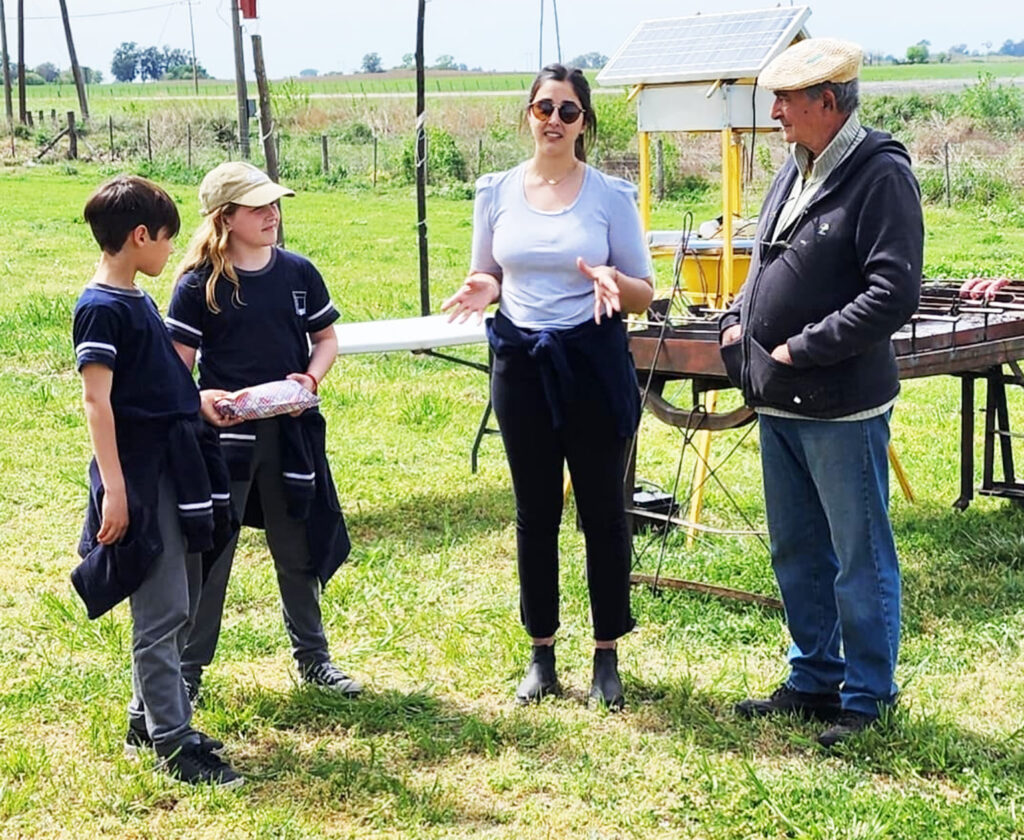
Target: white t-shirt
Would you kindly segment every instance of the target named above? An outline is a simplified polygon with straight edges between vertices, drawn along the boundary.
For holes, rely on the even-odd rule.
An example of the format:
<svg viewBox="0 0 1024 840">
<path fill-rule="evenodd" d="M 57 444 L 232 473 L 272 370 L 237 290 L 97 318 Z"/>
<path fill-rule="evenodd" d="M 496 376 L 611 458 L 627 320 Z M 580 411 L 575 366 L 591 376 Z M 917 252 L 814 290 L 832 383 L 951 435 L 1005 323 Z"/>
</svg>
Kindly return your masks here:
<svg viewBox="0 0 1024 840">
<path fill-rule="evenodd" d="M 525 162 L 507 171 L 483 175 L 477 180 L 471 270 L 492 274 L 502 281 L 500 309 L 517 327 L 530 329 L 571 328 L 593 317 L 594 299 L 593 282 L 577 269 L 577 256 L 592 266 L 611 265 L 633 277 L 650 277 L 653 272 L 636 205 L 637 191 L 632 184 L 586 165 L 581 188 L 573 204 L 556 211 L 541 211 L 528 204 L 524 190 Z"/>
</svg>

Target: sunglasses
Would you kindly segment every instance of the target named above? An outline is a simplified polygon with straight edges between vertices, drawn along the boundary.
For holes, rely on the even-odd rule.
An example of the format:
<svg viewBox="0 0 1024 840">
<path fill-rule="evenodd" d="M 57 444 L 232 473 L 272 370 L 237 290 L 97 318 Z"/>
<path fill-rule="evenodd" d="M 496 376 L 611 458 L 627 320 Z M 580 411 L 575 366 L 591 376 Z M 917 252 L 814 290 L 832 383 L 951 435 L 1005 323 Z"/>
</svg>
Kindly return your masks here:
<svg viewBox="0 0 1024 840">
<path fill-rule="evenodd" d="M 558 105 L 552 99 L 539 99 L 529 105 L 528 109 L 537 120 L 546 121 L 557 111 L 562 122 L 568 125 L 576 122 L 585 111 L 579 105 L 572 101 L 564 101 Z"/>
</svg>

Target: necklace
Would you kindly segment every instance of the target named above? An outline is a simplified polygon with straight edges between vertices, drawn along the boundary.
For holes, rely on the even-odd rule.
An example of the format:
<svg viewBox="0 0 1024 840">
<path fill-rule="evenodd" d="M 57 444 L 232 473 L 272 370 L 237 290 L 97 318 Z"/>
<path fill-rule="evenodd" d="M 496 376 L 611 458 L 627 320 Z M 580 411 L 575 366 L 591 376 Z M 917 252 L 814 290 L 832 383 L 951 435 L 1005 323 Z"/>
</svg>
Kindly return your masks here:
<svg viewBox="0 0 1024 840">
<path fill-rule="evenodd" d="M 548 178 L 540 174 L 534 166 L 533 174 L 547 184 L 553 186 L 555 186 L 563 182 L 576 172 L 578 168 L 578 165 L 575 160 L 572 167 L 564 174 L 560 177 L 554 179 Z"/>
</svg>

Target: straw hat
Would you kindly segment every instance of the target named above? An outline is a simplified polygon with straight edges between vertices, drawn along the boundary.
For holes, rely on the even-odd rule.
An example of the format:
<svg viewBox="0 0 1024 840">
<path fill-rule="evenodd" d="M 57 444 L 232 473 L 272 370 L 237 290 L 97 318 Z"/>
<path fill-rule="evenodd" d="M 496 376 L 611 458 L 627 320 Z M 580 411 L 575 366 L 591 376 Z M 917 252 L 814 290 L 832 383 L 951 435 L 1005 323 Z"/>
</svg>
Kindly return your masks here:
<svg viewBox="0 0 1024 840">
<path fill-rule="evenodd" d="M 294 196 L 294 191 L 272 181 L 266 173 L 251 164 L 240 161 L 230 161 L 219 165 L 208 173 L 203 179 L 199 187 L 200 211 L 202 215 L 207 215 L 219 207 L 231 203 L 251 207 L 261 207 L 272 203 L 284 196 Z"/>
<path fill-rule="evenodd" d="M 769 90 L 780 91 L 799 90 L 826 82 L 843 83 L 857 78 L 862 58 L 862 50 L 858 45 L 842 40 L 830 38 L 809 38 L 792 45 L 771 61 L 761 73 L 758 79 L 758 85 Z"/>
</svg>

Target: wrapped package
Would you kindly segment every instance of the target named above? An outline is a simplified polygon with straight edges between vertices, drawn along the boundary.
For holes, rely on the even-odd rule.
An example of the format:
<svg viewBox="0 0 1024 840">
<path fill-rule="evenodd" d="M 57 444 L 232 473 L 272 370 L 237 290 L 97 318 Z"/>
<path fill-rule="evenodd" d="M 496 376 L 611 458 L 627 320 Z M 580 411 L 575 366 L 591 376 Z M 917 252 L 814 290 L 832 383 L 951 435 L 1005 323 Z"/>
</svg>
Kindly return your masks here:
<svg viewBox="0 0 1024 840">
<path fill-rule="evenodd" d="M 223 416 L 247 420 L 261 419 L 306 409 L 319 405 L 319 397 L 294 380 L 278 380 L 242 389 L 215 403 L 215 407 Z"/>
</svg>

